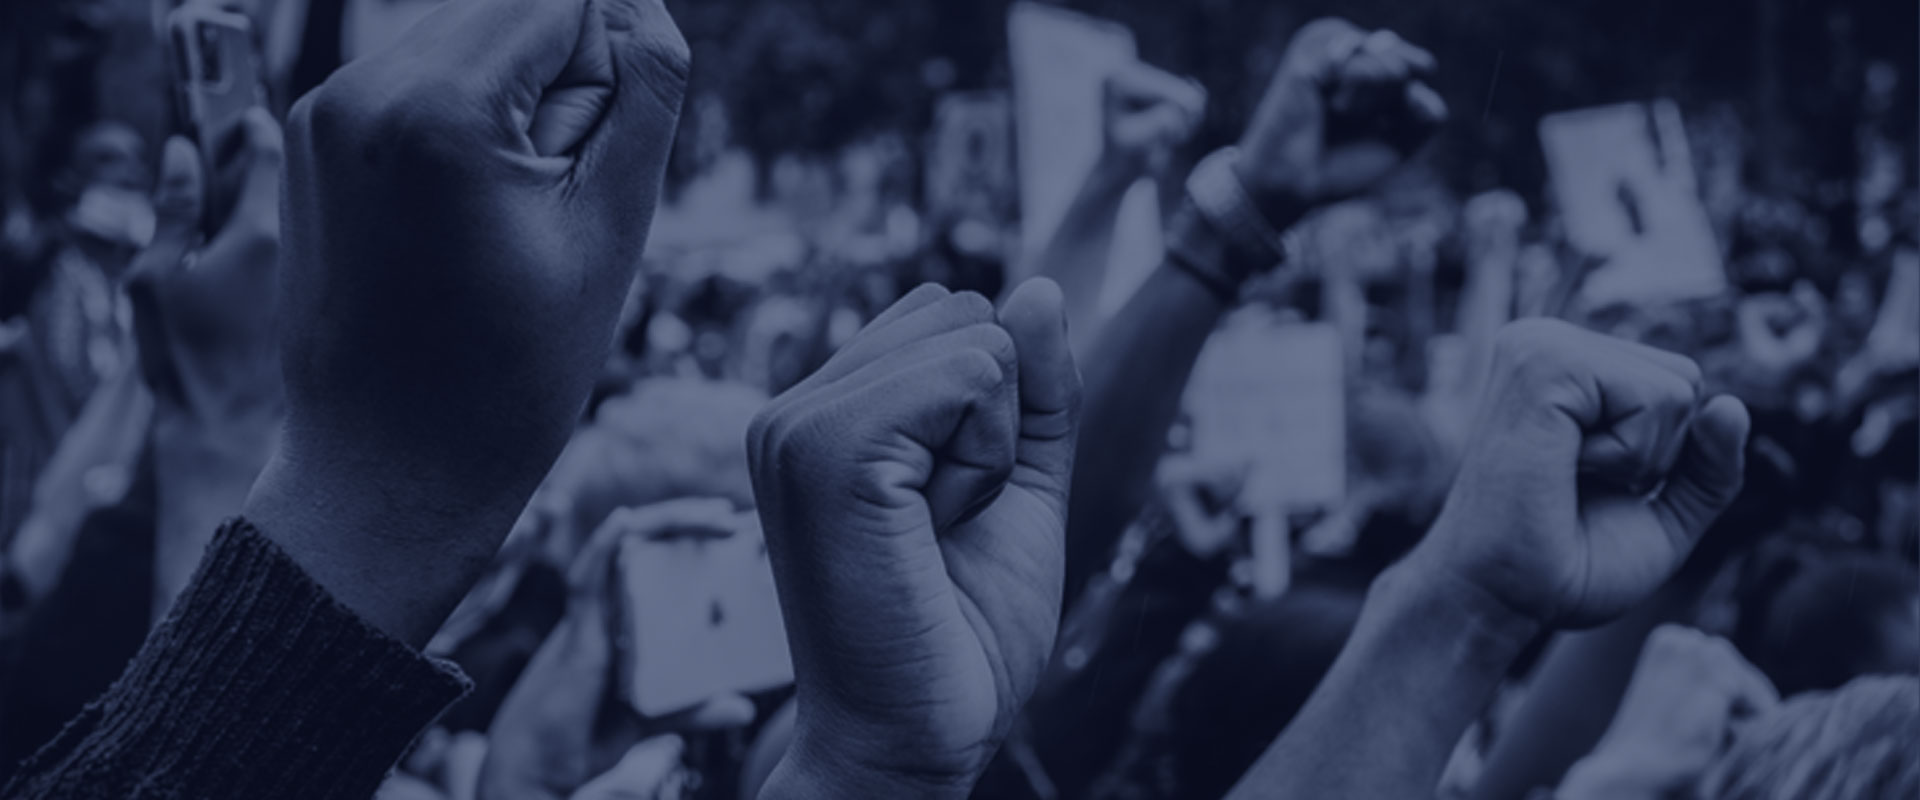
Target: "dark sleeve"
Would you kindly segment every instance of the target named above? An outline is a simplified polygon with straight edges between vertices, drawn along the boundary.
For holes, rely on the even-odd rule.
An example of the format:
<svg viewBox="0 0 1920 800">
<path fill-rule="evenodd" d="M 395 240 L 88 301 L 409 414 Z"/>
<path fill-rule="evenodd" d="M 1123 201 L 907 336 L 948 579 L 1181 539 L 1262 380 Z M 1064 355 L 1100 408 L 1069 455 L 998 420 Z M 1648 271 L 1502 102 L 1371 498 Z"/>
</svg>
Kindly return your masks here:
<svg viewBox="0 0 1920 800">
<path fill-rule="evenodd" d="M 278 548 L 244 520 L 232 520 L 219 530 L 192 582 L 116 683 L 25 764 L 0 796 L 8 798 L 369 798 L 414 737 L 469 687 L 453 666 L 428 659 L 365 622 L 330 596 Z"/>
</svg>

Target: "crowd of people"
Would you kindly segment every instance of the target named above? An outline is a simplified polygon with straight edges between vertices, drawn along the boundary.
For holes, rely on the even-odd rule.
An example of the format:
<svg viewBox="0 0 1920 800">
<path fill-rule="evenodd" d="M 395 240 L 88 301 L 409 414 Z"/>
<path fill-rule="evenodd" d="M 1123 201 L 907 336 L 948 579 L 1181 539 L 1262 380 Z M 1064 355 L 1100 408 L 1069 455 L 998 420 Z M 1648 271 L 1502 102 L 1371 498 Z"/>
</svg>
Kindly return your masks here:
<svg viewBox="0 0 1920 800">
<path fill-rule="evenodd" d="M 1497 188 L 1459 199 L 1418 157 L 1451 117 L 1429 52 L 1393 33 L 1326 18 L 1298 27 L 1235 143 L 1188 164 L 1211 88 L 1139 62 L 1104 79 L 1100 153 L 1055 229 L 1024 255 L 994 214 L 940 214 L 915 197 L 911 149 L 884 136 L 851 149 L 824 191 L 798 166 L 771 181 L 815 215 L 803 230 L 720 247 L 659 246 L 696 203 L 669 160 L 685 158 L 691 50 L 661 0 L 445 0 L 335 60 L 272 51 L 342 26 L 337 5 L 311 0 L 303 29 L 246 2 L 262 39 L 264 92 L 231 127 L 147 143 L 127 110 L 91 102 L 102 62 L 164 52 L 158 15 L 145 44 L 105 46 L 99 1 L 0 12 L 51 32 L 46 42 L 13 43 L 0 134 L 5 210 L 0 276 L 0 797 L 747 798 L 751 797 L 1892 799 L 1920 794 L 1920 195 L 1905 148 L 1863 127 L 1855 185 L 1791 198 L 1740 189 L 1743 164 L 1695 158 L 1704 213 L 1725 245 L 1726 289 L 1672 300 L 1599 300 L 1584 284 L 1609 265 L 1576 245 L 1567 213 Z M 1208 350 L 1245 340 L 1226 370 L 1261 371 L 1265 332 L 1331 330 L 1336 367 L 1323 389 L 1338 409 L 1336 464 L 1255 447 L 1220 449 L 1218 416 L 1282 398 L 1209 395 Z M 1116 309 L 1101 305 L 1127 191 L 1145 179 L 1169 199 L 1158 263 Z M 1701 154 L 1733 150 L 1739 119 L 1711 111 L 1686 120 Z M 1328 483 L 1342 487 L 1334 502 L 1277 503 L 1275 485 Z M 1870 69 L 1862 101 L 1884 113 L 1904 72 Z"/>
</svg>

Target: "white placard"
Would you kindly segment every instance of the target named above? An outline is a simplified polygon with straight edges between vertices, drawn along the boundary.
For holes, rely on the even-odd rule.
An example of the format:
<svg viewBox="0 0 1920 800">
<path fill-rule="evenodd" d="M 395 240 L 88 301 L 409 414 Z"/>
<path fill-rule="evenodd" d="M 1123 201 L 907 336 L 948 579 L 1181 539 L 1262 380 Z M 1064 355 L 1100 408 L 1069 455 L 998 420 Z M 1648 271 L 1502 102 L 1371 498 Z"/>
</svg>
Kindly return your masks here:
<svg viewBox="0 0 1920 800">
<path fill-rule="evenodd" d="M 1107 75 L 1137 60 L 1134 37 L 1126 27 L 1052 6 L 1020 1 L 1009 13 L 1009 45 L 1014 86 L 1024 258 L 1019 263 L 1031 264 L 1060 223 L 1099 154 L 1102 140 L 1102 91 Z M 1130 189 L 1122 205 L 1099 306 L 1103 314 L 1119 308 L 1161 260 L 1164 249 L 1156 188 L 1150 179 L 1142 179 Z M 1031 276 L 1010 274 L 1009 286 Z"/>
<path fill-rule="evenodd" d="M 1699 198 L 1684 129 L 1677 106 L 1663 99 L 1651 104 L 1621 104 L 1555 114 L 1542 119 L 1538 129 L 1557 200 L 1571 241 L 1582 250 L 1606 258 L 1606 264 L 1587 277 L 1581 292 L 1594 303 L 1670 300 L 1715 295 L 1726 288 L 1726 278 L 1707 214 Z"/>
<path fill-rule="evenodd" d="M 683 537 L 665 540 L 627 539 L 621 549 L 620 564 L 627 601 L 623 620 L 630 645 L 626 683 L 628 698 L 639 712 L 651 718 L 679 711 L 723 693 L 743 693 L 775 688 L 792 682 L 793 674 L 786 635 L 764 542 L 756 531 L 742 531 L 723 538 Z"/>
<path fill-rule="evenodd" d="M 1335 507 L 1344 499 L 1346 468 L 1345 413 L 1342 355 L 1338 330 L 1330 324 L 1283 324 L 1256 310 L 1237 313 L 1209 341 L 1196 364 L 1185 400 L 1193 421 L 1193 451 L 1200 459 L 1251 464 L 1244 492 L 1249 510 L 1275 512 Z"/>
</svg>

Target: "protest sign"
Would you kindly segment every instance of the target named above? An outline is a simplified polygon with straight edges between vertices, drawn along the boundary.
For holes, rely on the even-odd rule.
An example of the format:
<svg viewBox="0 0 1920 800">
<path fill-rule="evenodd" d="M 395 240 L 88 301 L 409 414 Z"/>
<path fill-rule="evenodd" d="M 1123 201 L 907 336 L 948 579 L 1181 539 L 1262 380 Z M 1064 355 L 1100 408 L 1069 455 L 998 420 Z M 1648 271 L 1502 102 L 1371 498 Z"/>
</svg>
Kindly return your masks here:
<svg viewBox="0 0 1920 800">
<path fill-rule="evenodd" d="M 1338 332 L 1331 324 L 1280 324 L 1260 312 L 1242 312 L 1232 317 L 1208 343 L 1196 365 L 1185 400 L 1193 421 L 1193 451 L 1198 458 L 1252 463 L 1244 492 L 1249 511 L 1305 511 L 1337 505 L 1344 498 L 1346 451 L 1342 354 Z"/>
<path fill-rule="evenodd" d="M 1560 113 L 1543 118 L 1538 127 L 1555 198 L 1564 217 L 1568 238 L 1581 250 L 1604 259 L 1604 265 L 1587 276 L 1582 292 L 1591 304 L 1672 300 L 1714 295 L 1726 289 L 1726 278 L 1709 220 L 1698 194 L 1686 137 L 1677 106 L 1664 100 L 1649 104 L 1621 104 Z"/>
<path fill-rule="evenodd" d="M 1053 234 L 1099 155 L 1102 139 L 1104 80 L 1115 70 L 1136 60 L 1135 39 L 1125 27 L 1051 6 L 1025 2 L 1014 4 L 1009 15 L 1009 41 L 1015 96 L 1024 263 L 1030 264 Z M 1120 306 L 1159 262 L 1164 249 L 1155 183 L 1144 178 L 1129 190 L 1119 215 L 1107 274 L 1098 308 L 1109 313 Z M 1011 283 L 1031 276 L 1010 274 Z"/>
<path fill-rule="evenodd" d="M 793 675 L 786 635 L 764 542 L 755 525 L 743 521 L 739 530 L 723 536 L 682 536 L 666 539 L 631 538 L 624 543 L 619 558 L 626 600 L 623 619 L 628 644 L 625 681 L 628 700 L 643 714 L 652 718 L 679 711 L 723 693 L 744 693 L 769 689 L 793 682 Z"/>
</svg>

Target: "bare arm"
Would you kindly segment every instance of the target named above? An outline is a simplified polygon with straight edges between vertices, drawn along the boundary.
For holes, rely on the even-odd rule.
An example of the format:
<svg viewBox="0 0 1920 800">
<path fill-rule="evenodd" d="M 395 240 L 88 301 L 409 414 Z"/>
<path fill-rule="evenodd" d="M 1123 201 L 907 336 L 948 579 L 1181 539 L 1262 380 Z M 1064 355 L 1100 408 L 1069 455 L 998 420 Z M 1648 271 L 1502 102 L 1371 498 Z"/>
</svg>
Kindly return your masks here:
<svg viewBox="0 0 1920 800">
<path fill-rule="evenodd" d="M 1052 279 L 1062 288 L 1074 352 L 1084 356 L 1102 327 L 1100 305 L 1119 214 L 1128 192 L 1143 177 L 1161 177 L 1166 173 L 1176 150 L 1188 140 L 1206 111 L 1206 92 L 1197 83 L 1137 62 L 1111 73 L 1102 86 L 1103 138 L 1100 156 L 1041 253 L 1034 274 Z"/>
<path fill-rule="evenodd" d="M 1591 624 L 1619 617 L 1653 594 L 1682 562 L 1702 532 L 1739 491 L 1748 416 L 1737 400 L 1720 396 L 1701 404 L 1699 369 L 1686 359 L 1553 322 L 1511 324 L 1501 335 L 1471 445 L 1440 519 L 1412 555 L 1376 582 L 1355 633 L 1309 703 L 1229 797 L 1430 797 L 1451 750 L 1524 644 L 1542 627 Z M 1652 496 L 1630 488 L 1651 480 L 1664 487 Z"/>
<path fill-rule="evenodd" d="M 1271 268 L 1280 255 L 1228 244 L 1229 238 L 1195 213 L 1189 203 L 1170 223 L 1167 239 L 1177 258 L 1162 264 L 1102 331 L 1085 368 L 1087 391 L 1067 539 L 1067 595 L 1070 603 L 1143 501 L 1195 362 L 1209 334 L 1230 306 L 1238 286 L 1259 270 Z M 1255 216 L 1271 231 L 1285 231 L 1317 206 L 1365 192 L 1397 167 L 1445 115 L 1444 105 L 1420 79 L 1432 68 L 1431 56 L 1386 31 L 1369 34 L 1344 21 L 1328 19 L 1308 24 L 1296 35 L 1239 145 L 1233 173 Z M 1383 112 L 1381 108 L 1353 108 L 1341 99 L 1354 94 L 1403 97 L 1405 102 L 1384 112 L 1405 115 L 1408 135 L 1392 142 L 1368 136 L 1328 137 L 1328 119 Z"/>
<path fill-rule="evenodd" d="M 1191 274 L 1170 264 L 1162 264 L 1113 319 L 1095 345 L 1085 372 L 1084 426 L 1073 476 L 1072 506 L 1068 516 L 1066 596 L 1071 603 L 1092 573 L 1103 567 L 1101 559 L 1150 493 L 1154 469 L 1165 446 L 1167 432 L 1179 411 L 1185 386 L 1204 343 L 1230 304 Z"/>
<path fill-rule="evenodd" d="M 1509 665 L 1537 627 L 1468 585 L 1445 583 L 1441 573 L 1404 563 L 1389 570 L 1373 585 L 1354 634 L 1303 710 L 1235 788 L 1228 799 L 1327 797 L 1422 797 L 1430 794 L 1456 741 L 1495 690 Z"/>
</svg>

